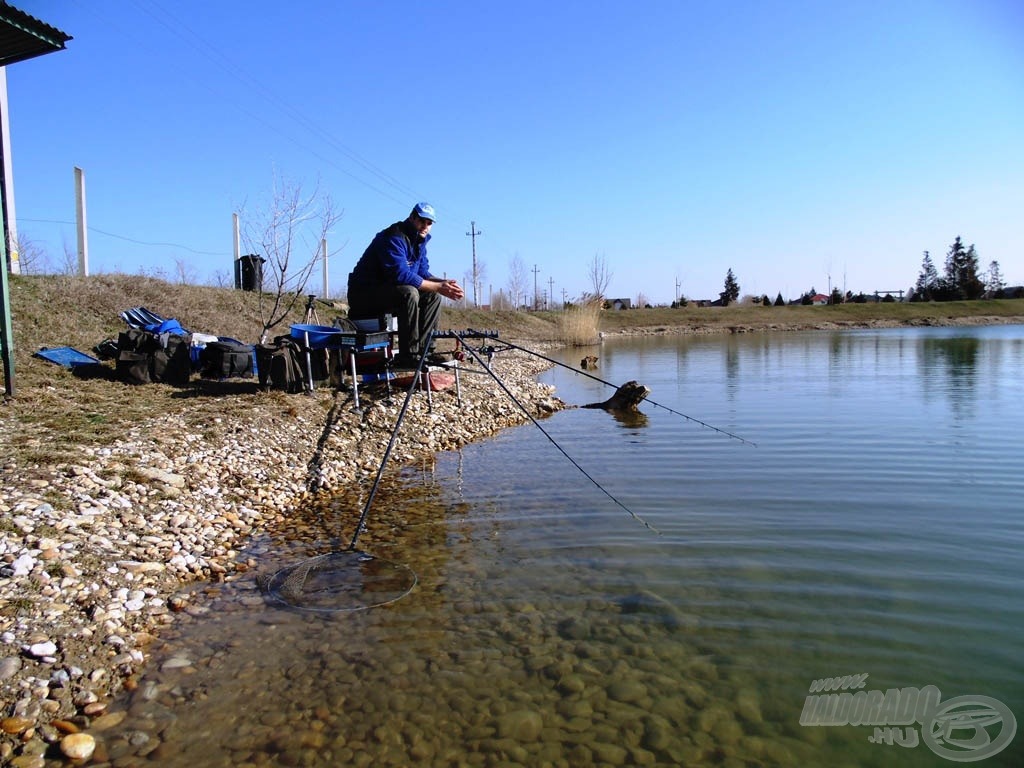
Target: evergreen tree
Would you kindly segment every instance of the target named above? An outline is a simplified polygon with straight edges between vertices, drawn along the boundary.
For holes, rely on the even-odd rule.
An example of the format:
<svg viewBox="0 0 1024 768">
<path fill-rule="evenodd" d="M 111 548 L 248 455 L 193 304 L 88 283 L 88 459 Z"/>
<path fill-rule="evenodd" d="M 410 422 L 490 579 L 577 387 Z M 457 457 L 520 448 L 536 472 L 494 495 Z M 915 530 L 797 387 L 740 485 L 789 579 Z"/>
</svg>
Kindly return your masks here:
<svg viewBox="0 0 1024 768">
<path fill-rule="evenodd" d="M 929 301 L 933 299 L 933 295 L 935 291 L 939 286 L 939 275 L 930 257 L 930 253 L 926 249 L 922 262 L 922 268 L 914 288 L 912 301 Z"/>
<path fill-rule="evenodd" d="M 941 283 L 941 299 L 946 300 L 973 300 L 981 297 L 984 292 L 984 284 L 978 274 L 978 259 L 973 243 L 969 248 L 965 249 L 958 235 L 947 254 L 944 277 Z"/>
<path fill-rule="evenodd" d="M 785 306 L 785 302 L 782 296 L 781 292 L 779 292 L 775 301 L 775 306 Z"/>
<path fill-rule="evenodd" d="M 724 290 L 721 295 L 723 306 L 726 306 L 738 299 L 740 292 L 740 287 L 734 275 L 733 271 L 729 267 L 724 284 Z"/>
<path fill-rule="evenodd" d="M 993 298 L 1001 298 L 1004 290 L 1006 286 L 1002 276 L 998 261 L 993 260 L 989 265 L 988 274 L 988 279 L 986 284 L 986 288 Z"/>
</svg>

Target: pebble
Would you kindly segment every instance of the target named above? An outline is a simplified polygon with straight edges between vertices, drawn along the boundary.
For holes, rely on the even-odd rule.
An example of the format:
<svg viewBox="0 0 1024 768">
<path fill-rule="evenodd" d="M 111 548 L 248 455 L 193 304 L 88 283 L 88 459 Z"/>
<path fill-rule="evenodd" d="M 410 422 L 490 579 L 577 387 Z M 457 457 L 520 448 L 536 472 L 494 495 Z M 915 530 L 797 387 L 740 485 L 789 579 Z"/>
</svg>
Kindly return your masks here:
<svg viewBox="0 0 1024 768">
<path fill-rule="evenodd" d="M 266 524 L 283 519 L 316 496 L 355 487 L 373 476 L 390 438 L 399 404 L 375 401 L 367 391 L 362 414 L 335 406 L 348 396 L 322 388 L 313 397 L 258 393 L 246 403 L 247 418 L 224 415 L 222 402 L 190 402 L 179 412 L 155 413 L 150 421 L 127 427 L 119 439 L 105 446 L 82 446 L 72 461 L 28 468 L 8 459 L 0 470 L 0 511 L 12 523 L 0 530 L 0 603 L 22 606 L 0 616 L 0 642 L 12 649 L 0 661 L 0 701 L 12 715 L 1 726 L 0 749 L 12 750 L 9 765 L 41 765 L 45 744 L 37 734 L 22 743 L 17 739 L 44 724 L 57 731 L 78 726 L 82 733 L 66 733 L 64 739 L 119 728 L 127 713 L 108 711 L 106 702 L 123 690 L 135 690 L 156 638 L 169 625 L 209 613 L 202 596 L 181 597 L 182 583 L 224 581 L 252 566 L 240 554 Z M 390 462 L 428 458 L 527 420 L 489 377 L 465 375 L 462 382 L 462 404 L 457 403 L 454 390 L 411 399 L 399 449 Z M 545 364 L 515 352 L 504 352 L 496 368 L 518 398 L 540 412 L 559 405 L 550 387 L 533 381 Z M 503 719 L 505 731 L 539 739 L 543 725 L 538 714 L 522 711 Z M 0 441 L 9 444 L 46 441 L 0 412 Z M 193 662 L 181 656 L 160 667 L 170 674 L 195 674 Z M 409 742 L 428 763 L 436 753 L 431 740 L 419 736 Z M 170 750 L 155 734 L 144 749 Z M 263 598 L 258 593 L 245 598 L 258 610 Z M 569 633 L 584 636 L 587 627 L 573 626 Z M 76 668 L 60 660 L 75 659 Z"/>
<path fill-rule="evenodd" d="M 60 748 L 62 753 L 70 759 L 75 760 L 85 761 L 91 758 L 96 748 L 95 738 L 87 733 L 72 733 L 63 737 L 60 742 Z"/>
</svg>

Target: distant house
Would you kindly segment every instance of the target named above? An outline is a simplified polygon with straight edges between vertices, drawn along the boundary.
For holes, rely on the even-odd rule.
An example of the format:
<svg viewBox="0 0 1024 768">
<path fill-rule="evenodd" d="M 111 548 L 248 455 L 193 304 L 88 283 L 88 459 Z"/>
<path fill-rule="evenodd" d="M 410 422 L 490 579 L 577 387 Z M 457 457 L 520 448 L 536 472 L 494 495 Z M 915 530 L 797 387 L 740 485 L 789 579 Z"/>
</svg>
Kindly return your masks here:
<svg viewBox="0 0 1024 768">
<path fill-rule="evenodd" d="M 631 308 L 631 300 L 628 298 L 607 299 L 607 307 L 616 310 L 625 310 Z"/>
<path fill-rule="evenodd" d="M 811 305 L 825 305 L 829 303 L 829 297 L 826 295 L 818 293 L 811 297 Z"/>
</svg>

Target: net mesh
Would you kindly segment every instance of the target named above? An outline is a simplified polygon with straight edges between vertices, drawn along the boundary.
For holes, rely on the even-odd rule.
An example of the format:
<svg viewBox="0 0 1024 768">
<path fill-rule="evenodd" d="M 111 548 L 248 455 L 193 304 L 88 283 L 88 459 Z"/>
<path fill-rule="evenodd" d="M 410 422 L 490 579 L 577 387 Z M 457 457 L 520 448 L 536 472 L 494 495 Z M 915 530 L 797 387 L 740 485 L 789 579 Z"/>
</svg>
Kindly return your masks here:
<svg viewBox="0 0 1024 768">
<path fill-rule="evenodd" d="M 377 557 L 361 551 L 342 551 L 316 556 L 278 570 L 267 582 L 267 591 L 270 597 L 283 604 L 302 610 L 328 612 L 363 610 L 392 603 L 410 593 L 418 581 L 416 574 L 407 566 Z"/>
</svg>

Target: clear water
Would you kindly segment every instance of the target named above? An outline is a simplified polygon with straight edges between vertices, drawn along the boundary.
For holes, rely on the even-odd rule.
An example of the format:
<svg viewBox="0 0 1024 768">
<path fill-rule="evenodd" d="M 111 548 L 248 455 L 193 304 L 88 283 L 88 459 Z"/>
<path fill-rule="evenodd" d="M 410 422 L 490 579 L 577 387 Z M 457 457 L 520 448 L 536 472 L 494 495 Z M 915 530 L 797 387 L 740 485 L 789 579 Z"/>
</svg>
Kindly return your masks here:
<svg viewBox="0 0 1024 768">
<path fill-rule="evenodd" d="M 1024 326 L 613 339 L 601 345 L 598 377 L 614 383 L 635 379 L 653 390 L 638 418 L 617 418 L 601 410 L 569 410 L 541 422 L 547 437 L 531 424 L 401 473 L 377 499 L 363 547 L 415 570 L 419 581 L 408 597 L 373 611 L 312 615 L 266 604 L 253 582 L 210 590 L 208 612 L 177 628 L 130 700 L 128 718 L 105 737 L 110 758 L 174 765 L 442 765 L 934 766 L 983 757 L 983 766 L 1024 765 L 1024 732 L 987 758 L 983 742 L 1009 734 L 1007 711 L 1023 719 L 1024 547 Z M 939 690 L 943 704 L 957 697 L 987 697 L 1003 708 L 993 726 L 961 729 L 936 752 L 923 742 L 935 718 L 896 727 L 895 711 L 878 725 L 802 725 L 813 680 L 862 674 L 862 691 L 901 689 L 904 706 L 928 685 Z M 335 534 L 347 535 L 363 502 L 350 497 L 254 545 L 267 570 L 322 550 Z M 612 389 L 581 374 L 557 367 L 544 376 L 568 403 L 603 401 Z M 755 448 L 678 415 L 685 414 L 756 443 Z M 553 439 L 601 486 L 589 481 L 552 443 Z"/>
</svg>

